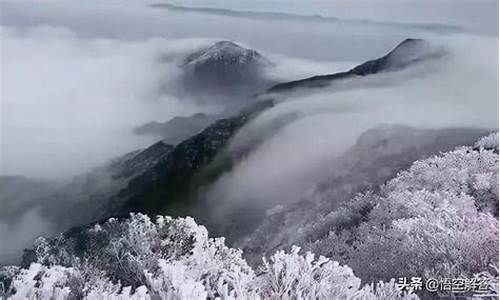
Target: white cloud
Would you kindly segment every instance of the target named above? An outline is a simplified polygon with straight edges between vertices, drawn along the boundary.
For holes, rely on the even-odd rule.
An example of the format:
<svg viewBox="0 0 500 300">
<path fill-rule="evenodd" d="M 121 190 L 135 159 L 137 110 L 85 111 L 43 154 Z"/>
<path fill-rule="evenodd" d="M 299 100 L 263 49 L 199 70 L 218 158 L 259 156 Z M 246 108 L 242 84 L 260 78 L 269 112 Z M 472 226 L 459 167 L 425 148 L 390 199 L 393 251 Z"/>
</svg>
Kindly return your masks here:
<svg viewBox="0 0 500 300">
<path fill-rule="evenodd" d="M 187 41 L 173 42 L 163 39 L 151 39 L 133 42 L 105 39 L 80 39 L 67 29 L 51 27 L 35 27 L 28 31 L 3 28 L 2 33 L 3 48 L 2 65 L 2 106 L 3 110 L 2 127 L 2 173 L 26 174 L 32 176 L 57 177 L 75 175 L 106 160 L 152 142 L 151 140 L 142 140 L 132 135 L 131 131 L 134 126 L 153 120 L 167 120 L 176 115 L 186 115 L 200 110 L 192 102 L 160 93 L 160 86 L 177 76 L 178 69 L 174 63 L 161 60 L 162 55 L 174 54 L 183 49 L 190 48 L 200 42 Z"/>
<path fill-rule="evenodd" d="M 271 109 L 263 113 L 240 131 L 232 142 L 232 149 L 236 151 L 248 144 L 255 146 L 256 136 L 262 136 L 265 141 L 247 156 L 233 171 L 224 175 L 214 187 L 211 196 L 216 201 L 276 201 L 296 201 L 307 188 L 320 180 L 324 174 L 331 173 L 329 162 L 352 146 L 361 133 L 377 125 L 386 123 L 410 125 L 420 128 L 469 127 L 497 128 L 498 120 L 498 63 L 497 40 L 493 38 L 481 38 L 470 36 L 458 36 L 435 42 L 443 43 L 451 53 L 446 58 L 402 71 L 354 79 L 339 83 L 329 88 L 296 92 Z M 276 120 L 285 118 L 295 115 L 287 125 L 276 130 Z M 475 51 L 469 50 L 472 44 Z"/>
</svg>

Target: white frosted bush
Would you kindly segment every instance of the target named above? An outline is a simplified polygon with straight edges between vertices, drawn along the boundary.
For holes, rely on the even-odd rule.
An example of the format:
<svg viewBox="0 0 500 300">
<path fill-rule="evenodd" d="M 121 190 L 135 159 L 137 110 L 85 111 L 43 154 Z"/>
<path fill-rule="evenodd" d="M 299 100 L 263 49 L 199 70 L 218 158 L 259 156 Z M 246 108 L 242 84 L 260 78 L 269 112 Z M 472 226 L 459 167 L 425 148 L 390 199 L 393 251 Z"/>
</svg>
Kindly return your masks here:
<svg viewBox="0 0 500 300">
<path fill-rule="evenodd" d="M 270 263 L 265 258 L 262 270 L 263 274 L 259 279 L 261 282 L 262 296 L 267 299 L 343 299 L 353 295 L 359 288 L 361 282 L 353 273 L 349 267 L 343 266 L 322 256 L 317 259 L 314 258 L 314 254 L 307 252 L 305 256 L 299 255 L 300 247 L 293 247 L 291 253 L 286 253 L 283 251 L 279 251 L 270 258 Z"/>
<path fill-rule="evenodd" d="M 480 139 L 475 145 L 475 147 L 488 149 L 492 149 L 497 148 L 498 150 L 499 144 L 499 133 L 497 132 L 495 133 L 491 133 L 491 134 Z"/>
<path fill-rule="evenodd" d="M 351 269 L 327 258 L 321 256 L 317 258 L 311 253 L 300 254 L 300 248 L 294 246 L 290 252 L 278 251 L 269 260 L 265 259 L 257 275 L 241 256 L 241 250 L 226 247 L 222 238 L 216 239 L 209 238 L 205 228 L 196 224 L 192 218 L 179 218 L 159 217 L 157 222 L 153 223 L 146 215 L 132 214 L 129 219 L 120 223 L 114 219 L 102 225 L 89 229 L 90 234 L 109 234 L 105 249 L 89 249 L 96 256 L 69 259 L 75 265 L 67 267 L 56 264 L 58 260 L 68 262 L 66 255 L 69 252 L 63 238 L 56 239 L 56 244 L 59 248 L 55 250 L 49 240 L 39 241 L 37 254 L 42 255 L 38 259 L 47 264 L 32 263 L 28 269 L 22 269 L 12 273 L 13 278 L 8 290 L 11 299 L 37 298 L 42 299 L 71 299 L 75 298 L 98 299 L 342 299 L 355 296 L 376 297 L 388 289 L 383 285 L 376 285 L 380 288 L 360 288 L 361 280 L 355 276 Z M 140 278 L 141 284 L 134 287 L 115 280 L 125 275 Z M 109 272 L 124 272 L 120 277 Z M 393 290 L 395 299 L 399 299 L 400 294 Z M 119 265 L 109 269 L 109 262 Z M 64 257 L 57 257 L 62 253 Z"/>
</svg>

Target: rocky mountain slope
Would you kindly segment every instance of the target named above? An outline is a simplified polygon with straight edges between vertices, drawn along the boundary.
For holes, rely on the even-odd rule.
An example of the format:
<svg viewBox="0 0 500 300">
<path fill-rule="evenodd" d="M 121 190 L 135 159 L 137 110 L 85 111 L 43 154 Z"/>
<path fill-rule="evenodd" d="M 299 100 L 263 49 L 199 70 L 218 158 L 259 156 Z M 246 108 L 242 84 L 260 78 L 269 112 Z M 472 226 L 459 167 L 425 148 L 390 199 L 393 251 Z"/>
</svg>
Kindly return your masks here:
<svg viewBox="0 0 500 300">
<path fill-rule="evenodd" d="M 216 120 L 218 116 L 202 113 L 197 113 L 190 116 L 181 117 L 179 116 L 173 118 L 165 122 L 161 122 L 153 121 L 134 128 L 134 133 L 138 135 L 150 135 L 161 139 L 165 143 L 175 145 L 198 133 Z"/>
<path fill-rule="evenodd" d="M 218 120 L 199 133 L 176 145 L 172 151 L 145 172 L 130 181 L 127 187 L 111 198 L 101 217 L 106 218 L 112 216 L 126 216 L 130 212 L 140 212 L 152 214 L 169 211 L 173 215 L 193 214 L 194 201 L 198 198 L 196 194 L 200 188 L 214 180 L 218 174 L 231 166 L 233 158 L 227 155 L 224 150 L 230 139 L 246 122 L 265 109 L 273 105 L 272 101 L 262 101 L 242 111 L 238 116 Z"/>
<path fill-rule="evenodd" d="M 49 193 L 44 194 L 41 202 L 40 213 L 43 217 L 54 221 L 58 226 L 65 227 L 83 224 L 96 221 L 101 214 L 103 209 L 106 205 L 106 200 L 128 186 L 129 183 L 135 178 L 146 172 L 162 160 L 173 150 L 173 146 L 164 143 L 160 141 L 147 148 L 131 152 L 113 160 L 103 166 L 96 168 L 91 171 L 74 178 L 67 184 L 55 188 Z M 76 214 L 68 214 L 67 212 L 73 210 L 79 212 Z M 40 201 L 40 194 L 36 200 Z"/>
</svg>

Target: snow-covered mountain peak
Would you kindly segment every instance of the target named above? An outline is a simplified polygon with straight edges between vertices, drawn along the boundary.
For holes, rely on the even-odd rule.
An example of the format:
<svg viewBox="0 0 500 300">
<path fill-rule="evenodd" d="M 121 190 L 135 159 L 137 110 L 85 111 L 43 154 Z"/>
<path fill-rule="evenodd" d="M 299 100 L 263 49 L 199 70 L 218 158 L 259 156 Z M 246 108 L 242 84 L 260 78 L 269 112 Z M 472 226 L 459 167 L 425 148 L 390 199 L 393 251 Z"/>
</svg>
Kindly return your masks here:
<svg viewBox="0 0 500 300">
<path fill-rule="evenodd" d="M 239 88 L 246 88 L 253 93 L 263 83 L 264 79 L 261 71 L 266 67 L 272 64 L 259 53 L 255 50 L 245 48 L 231 41 L 220 41 L 193 53 L 188 56 L 182 66 L 186 75 L 186 81 L 189 85 L 191 91 L 195 90 L 211 91 L 220 89 L 222 87 L 227 93 L 227 88 L 232 87 Z"/>
<path fill-rule="evenodd" d="M 240 66 L 244 67 L 255 62 L 260 63 L 264 63 L 265 59 L 255 50 L 245 48 L 231 41 L 220 41 L 207 48 L 193 54 L 188 57 L 186 61 L 186 65 L 196 65 L 209 63 L 213 63 Z"/>
</svg>

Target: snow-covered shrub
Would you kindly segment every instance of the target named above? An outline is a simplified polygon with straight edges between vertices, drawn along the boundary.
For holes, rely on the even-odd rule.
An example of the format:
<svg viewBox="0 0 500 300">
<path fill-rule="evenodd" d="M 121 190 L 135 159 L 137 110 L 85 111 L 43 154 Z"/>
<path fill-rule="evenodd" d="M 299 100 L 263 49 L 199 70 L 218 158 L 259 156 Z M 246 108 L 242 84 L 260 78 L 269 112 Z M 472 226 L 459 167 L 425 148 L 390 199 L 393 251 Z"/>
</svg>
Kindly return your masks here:
<svg viewBox="0 0 500 300">
<path fill-rule="evenodd" d="M 74 268 L 68 268 L 57 265 L 47 266 L 37 263 L 32 263 L 28 269 L 22 269 L 12 280 L 9 293 L 10 295 L 9 299 L 80 299 L 84 298 L 95 299 L 149 299 L 146 287 L 141 287 L 132 292 L 130 287 L 122 287 L 118 284 L 111 283 L 108 278 L 100 276 L 89 278 L 84 278 L 81 270 Z"/>
<path fill-rule="evenodd" d="M 214 239 L 208 237 L 208 233 L 205 227 L 197 225 L 192 218 L 178 219 L 173 219 L 165 217 L 161 217 L 157 220 L 160 227 L 160 232 L 165 232 L 161 236 L 161 248 L 171 251 L 167 249 L 177 249 L 170 254 L 183 264 L 177 267 L 185 270 L 192 280 L 202 283 L 205 290 L 210 298 L 220 297 L 223 295 L 234 297 L 252 294 L 252 288 L 251 283 L 255 275 L 253 271 L 242 257 L 242 251 L 225 246 L 223 237 Z M 184 252 L 186 246 L 178 243 L 183 240 L 192 242 L 188 252 Z M 166 230 L 173 226 L 179 230 Z M 165 267 L 163 267 L 161 272 L 165 273 Z M 168 235 L 167 232 L 173 232 Z"/>
<path fill-rule="evenodd" d="M 283 251 L 279 251 L 270 258 L 271 263 L 264 259 L 260 280 L 264 298 L 269 299 L 341 299 L 349 297 L 358 291 L 361 282 L 353 273 L 349 267 L 345 266 L 341 266 L 336 262 L 322 256 L 317 259 L 314 258 L 314 254 L 307 252 L 305 256 L 299 255 L 300 248 L 294 246 L 290 254 Z"/>
<path fill-rule="evenodd" d="M 47 267 L 40 264 L 34 263 L 27 269 L 22 269 L 12 282 L 12 287 L 10 288 L 16 292 L 11 298 L 14 299 L 66 299 L 71 292 L 70 285 L 71 278 L 74 276 L 74 270 L 71 268 L 67 268 L 60 266 Z"/>
<path fill-rule="evenodd" d="M 77 234 L 62 235 L 50 240 L 41 238 L 36 241 L 34 253 L 36 264 L 31 264 L 40 268 L 42 264 L 52 271 L 57 267 L 69 270 L 79 269 L 78 275 L 85 283 L 76 288 L 86 295 L 92 291 L 93 296 L 109 293 L 118 297 L 123 295 L 122 287 L 130 286 L 130 291 L 125 294 L 135 295 L 139 288 L 145 287 L 150 295 L 170 297 L 174 299 L 191 298 L 198 294 L 200 299 L 222 297 L 242 297 L 253 293 L 251 285 L 255 275 L 253 271 L 241 256 L 241 251 L 226 247 L 223 239 L 210 239 L 204 226 L 198 226 L 192 218 L 181 218 L 159 217 L 155 224 L 147 216 L 140 214 L 132 214 L 129 219 L 122 221 L 111 219 L 103 224 L 83 229 Z M 15 282 L 25 282 L 20 276 Z"/>
<path fill-rule="evenodd" d="M 499 133 L 497 132 L 495 133 L 491 133 L 491 134 L 480 139 L 475 145 L 476 148 L 493 149 L 497 149 L 497 153 L 498 152 L 499 142 Z"/>
<path fill-rule="evenodd" d="M 16 266 L 6 266 L 4 267 L 0 267 L 0 299 L 5 299 L 8 295 L 12 293 L 11 287 L 12 285 L 12 280 L 20 273 L 21 269 L 20 267 Z"/>
<path fill-rule="evenodd" d="M 180 262 L 176 261 L 169 263 L 162 259 L 158 261 L 159 269 L 156 274 L 146 273 L 149 283 L 148 285 L 151 292 L 163 299 L 206 299 L 208 295 L 202 282 L 190 275 L 188 267 Z"/>
<path fill-rule="evenodd" d="M 498 298 L 499 292 L 499 282 L 500 284 L 499 275 L 499 270 L 498 265 L 491 265 L 489 270 L 486 270 L 480 273 L 474 274 L 474 278 L 478 278 L 484 280 L 488 283 L 489 292 L 493 295 L 494 295 L 498 296 L 495 298 Z"/>
<path fill-rule="evenodd" d="M 37 241 L 35 254 L 37 262 L 32 263 L 28 269 L 10 268 L 0 272 L 5 278 L 1 282 L 9 282 L 3 294 L 13 299 L 37 298 L 42 299 L 242 299 L 342 299 L 350 297 L 362 299 L 382 299 L 383 295 L 391 295 L 392 299 L 399 299 L 406 295 L 381 283 L 375 286 L 366 286 L 360 289 L 361 280 L 355 276 L 350 268 L 324 257 L 317 258 L 311 253 L 299 254 L 300 248 L 294 246 L 290 253 L 279 251 L 268 260 L 264 259 L 257 276 L 241 256 L 241 250 L 226 247 L 222 238 L 216 239 L 209 238 L 205 228 L 196 224 L 192 218 L 180 218 L 160 217 L 154 224 L 146 215 L 132 214 L 129 219 L 121 221 L 112 219 L 103 224 L 84 229 L 78 234 Z M 81 257 L 66 257 L 72 251 Z M 58 261 L 73 264 L 69 266 L 58 265 Z M 77 252 L 75 235 L 80 238 Z M 134 278 L 125 281 L 127 275 Z"/>
</svg>

